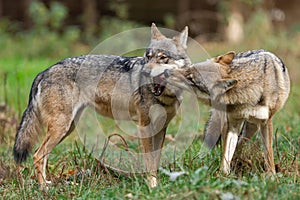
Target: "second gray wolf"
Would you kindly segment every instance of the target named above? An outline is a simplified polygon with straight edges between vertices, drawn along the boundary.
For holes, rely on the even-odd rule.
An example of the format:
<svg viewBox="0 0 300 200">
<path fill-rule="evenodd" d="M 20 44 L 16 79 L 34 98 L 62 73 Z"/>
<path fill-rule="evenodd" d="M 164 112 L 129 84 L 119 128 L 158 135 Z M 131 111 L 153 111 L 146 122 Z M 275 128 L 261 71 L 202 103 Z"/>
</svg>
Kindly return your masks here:
<svg viewBox="0 0 300 200">
<path fill-rule="evenodd" d="M 288 71 L 282 60 L 272 53 L 265 50 L 253 50 L 235 54 L 234 52 L 229 52 L 223 55 L 180 69 L 166 70 L 167 81 L 182 88 L 195 92 L 201 101 L 212 106 L 212 113 L 205 130 L 205 141 L 210 148 L 214 145 L 221 134 L 224 142 L 221 168 L 224 173 L 230 174 L 230 164 L 237 145 L 241 125 L 245 123 L 242 131 L 249 139 L 259 128 L 263 141 L 266 170 L 272 173 L 276 173 L 275 169 L 272 142 L 273 129 L 272 118 L 277 111 L 283 107 L 288 98 L 290 90 L 290 81 Z"/>
</svg>

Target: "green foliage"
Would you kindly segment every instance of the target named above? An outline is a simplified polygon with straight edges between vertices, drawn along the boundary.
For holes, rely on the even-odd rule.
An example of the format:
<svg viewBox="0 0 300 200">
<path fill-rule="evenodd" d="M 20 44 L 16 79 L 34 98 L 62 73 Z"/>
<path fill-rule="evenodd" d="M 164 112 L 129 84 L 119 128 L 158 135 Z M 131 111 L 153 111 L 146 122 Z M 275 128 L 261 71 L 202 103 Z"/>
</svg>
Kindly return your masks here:
<svg viewBox="0 0 300 200">
<path fill-rule="evenodd" d="M 240 2 L 244 3 L 248 6 L 251 6 L 252 8 L 256 7 L 257 9 L 257 7 L 262 5 L 263 1 L 264 0 L 240 0 Z"/>
<path fill-rule="evenodd" d="M 2 48 L 0 55 L 3 58 L 16 56 L 29 58 L 44 57 L 59 58 L 68 57 L 72 55 L 87 54 L 90 47 L 89 45 L 94 45 L 99 41 L 101 41 L 111 36 L 130 29 L 140 27 L 142 25 L 133 21 L 127 20 L 128 14 L 128 7 L 126 3 L 120 3 L 116 1 L 109 2 L 109 8 L 116 13 L 116 17 L 102 16 L 99 24 L 100 30 L 97 36 L 84 34 L 77 26 L 66 26 L 64 23 L 68 13 L 68 9 L 60 2 L 51 2 L 49 8 L 42 1 L 32 1 L 32 2 L 29 8 L 29 15 L 33 22 L 31 30 L 24 30 L 20 29 L 17 24 L 4 19 L 0 20 L 0 44 Z M 83 43 L 89 43 L 87 45 Z"/>
<path fill-rule="evenodd" d="M 30 6 L 29 14 L 33 22 L 33 28 L 27 31 L 23 30 L 17 30 L 16 35 L 9 32 L 10 28 L 10 24 L 5 21 L 1 21 L 0 38 L 0 43 L 5 51 L 1 50 L 0 54 L 2 58 L 9 57 L 19 57 L 34 58 L 39 56 L 46 57 L 64 57 L 67 55 L 74 54 L 74 47 L 80 37 L 80 30 L 76 27 L 69 26 L 64 28 L 64 21 L 67 15 L 67 8 L 60 3 L 56 2 L 52 2 L 49 9 L 40 1 L 33 1 Z"/>
<path fill-rule="evenodd" d="M 53 30 L 58 30 L 63 27 L 63 22 L 66 17 L 68 12 L 66 7 L 61 4 L 62 3 L 56 2 L 51 2 L 49 10 L 42 2 L 38 1 L 33 1 L 30 6 L 29 10 L 29 14 L 32 20 L 34 25 L 34 29 L 43 33 L 48 31 L 48 29 Z"/>
<path fill-rule="evenodd" d="M 128 17 L 128 6 L 127 4 L 123 2 L 123 3 L 119 1 L 117 1 L 113 0 L 115 1 L 110 1 L 109 6 L 110 10 L 114 11 L 115 12 L 117 17 L 121 19 L 127 19 Z"/>
<path fill-rule="evenodd" d="M 121 32 L 135 28 L 141 27 L 141 24 L 138 23 L 133 21 L 128 20 L 128 6 L 126 3 L 118 1 L 115 0 L 110 2 L 108 7 L 116 14 L 116 17 L 106 16 L 102 16 L 101 19 L 100 24 L 100 28 L 101 28 L 99 37 L 100 41 L 104 40 L 109 37 L 113 35 L 117 34 Z"/>
<path fill-rule="evenodd" d="M 99 37 L 101 41 L 121 32 L 135 28 L 141 27 L 141 25 L 135 22 L 130 21 L 121 19 L 119 18 L 109 17 L 103 16 L 100 22 L 101 32 Z"/>
<path fill-rule="evenodd" d="M 268 15 L 262 10 L 260 9 L 256 11 L 248 21 L 245 26 L 245 33 L 247 40 L 250 40 L 259 43 L 266 39 L 266 34 L 271 34 L 272 31 L 271 22 Z"/>
<path fill-rule="evenodd" d="M 176 25 L 176 18 L 173 14 L 167 13 L 164 17 L 164 23 L 166 28 L 175 29 Z"/>
<path fill-rule="evenodd" d="M 221 14 L 222 18 L 222 23 L 227 24 L 228 17 L 229 17 L 231 13 L 233 8 L 235 9 L 239 9 L 242 4 L 250 10 L 252 9 L 255 10 L 261 10 L 262 8 L 263 0 L 238 0 L 236 1 L 221 1 L 217 4 L 219 13 Z"/>
</svg>

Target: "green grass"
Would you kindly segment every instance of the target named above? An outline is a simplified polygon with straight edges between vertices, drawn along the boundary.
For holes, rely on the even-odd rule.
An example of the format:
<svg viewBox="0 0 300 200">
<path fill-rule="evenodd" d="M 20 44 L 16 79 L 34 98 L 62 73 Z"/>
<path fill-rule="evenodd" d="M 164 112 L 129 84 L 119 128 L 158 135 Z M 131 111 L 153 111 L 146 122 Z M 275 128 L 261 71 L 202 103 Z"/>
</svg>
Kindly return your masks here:
<svg viewBox="0 0 300 200">
<path fill-rule="evenodd" d="M 12 157 L 12 149 L 16 127 L 20 119 L 20 115 L 27 105 L 28 97 L 32 81 L 38 73 L 60 60 L 42 58 L 30 59 L 18 58 L 6 58 L 0 60 L 0 102 L 6 102 L 6 111 L 0 111 L 0 121 L 3 117 L 7 119 L 4 130 L 0 129 L 1 142 L 0 151 L 0 196 L 5 199 L 122 199 L 126 198 L 139 199 L 295 199 L 300 198 L 299 156 L 300 104 L 299 100 L 300 94 L 300 85 L 293 83 L 290 97 L 284 109 L 277 114 L 274 119 L 274 131 L 277 130 L 274 139 L 275 162 L 278 172 L 275 176 L 269 176 L 263 172 L 262 151 L 259 134 L 249 144 L 248 149 L 244 155 L 244 160 L 251 159 L 251 163 L 243 161 L 233 166 L 233 173 L 225 177 L 219 170 L 221 147 L 219 146 L 209 154 L 201 160 L 196 156 L 201 146 L 200 136 L 195 138 L 193 142 L 183 155 L 177 160 L 165 164 L 163 168 L 172 171 L 186 170 L 186 174 L 179 177 L 174 181 L 170 181 L 168 176 L 159 171 L 159 187 L 151 189 L 147 186 L 145 177 L 141 174 L 136 174 L 132 177 L 116 174 L 102 167 L 96 159 L 90 154 L 90 150 L 85 148 L 78 135 L 74 133 L 54 149 L 49 159 L 48 170 L 48 177 L 54 184 L 46 191 L 40 191 L 34 175 L 32 153 L 27 161 L 20 166 L 16 166 Z M 201 105 L 201 118 L 197 133 L 201 136 L 208 114 L 208 108 Z M 169 133 L 173 134 L 177 130 L 176 123 L 169 128 Z M 112 132 L 118 130 L 109 122 L 105 122 Z M 128 143 L 134 147 L 138 145 L 133 143 Z M 5 73 L 7 78 L 3 78 Z"/>
</svg>

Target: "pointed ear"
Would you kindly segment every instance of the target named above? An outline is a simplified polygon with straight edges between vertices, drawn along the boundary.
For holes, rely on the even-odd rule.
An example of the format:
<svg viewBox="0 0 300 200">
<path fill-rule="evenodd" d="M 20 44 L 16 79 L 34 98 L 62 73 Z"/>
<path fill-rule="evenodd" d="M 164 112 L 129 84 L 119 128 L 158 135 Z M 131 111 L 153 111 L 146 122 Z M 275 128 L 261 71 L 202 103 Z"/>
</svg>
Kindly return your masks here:
<svg viewBox="0 0 300 200">
<path fill-rule="evenodd" d="M 234 58 L 235 54 L 236 53 L 232 51 L 230 52 L 229 52 L 223 55 L 219 56 L 215 58 L 214 57 L 214 61 L 223 65 L 227 65 L 231 64 L 231 63 Z"/>
<path fill-rule="evenodd" d="M 188 33 L 188 28 L 186 25 L 185 27 L 182 31 L 178 36 L 173 37 L 173 40 L 177 41 L 184 49 L 187 49 L 187 45 Z"/>
<path fill-rule="evenodd" d="M 155 24 L 156 23 L 152 23 L 151 30 L 151 39 L 161 39 L 166 37 L 158 30 L 158 29 Z"/>
<path fill-rule="evenodd" d="M 221 79 L 220 81 L 219 79 L 219 83 L 225 90 L 226 91 L 227 91 L 234 87 L 238 82 L 236 79 Z"/>
<path fill-rule="evenodd" d="M 185 27 L 181 33 L 180 34 L 180 42 L 184 49 L 188 48 L 187 47 L 188 32 L 188 26 L 185 26 Z"/>
</svg>

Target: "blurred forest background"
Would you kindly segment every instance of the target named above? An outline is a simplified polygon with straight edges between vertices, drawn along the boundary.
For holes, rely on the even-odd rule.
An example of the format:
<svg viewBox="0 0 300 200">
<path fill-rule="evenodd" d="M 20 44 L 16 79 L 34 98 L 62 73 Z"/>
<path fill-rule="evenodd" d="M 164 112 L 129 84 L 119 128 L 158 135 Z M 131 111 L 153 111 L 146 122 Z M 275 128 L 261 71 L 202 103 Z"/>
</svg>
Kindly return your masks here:
<svg viewBox="0 0 300 200">
<path fill-rule="evenodd" d="M 281 0 L 165 0 L 81 0 L 77 1 L 69 0 L 54 1 L 50 0 L 0 0 L 0 36 L 1 56 L 10 56 L 14 55 L 27 56 L 52 56 L 57 58 L 61 55 L 77 54 L 73 51 L 85 52 L 89 47 L 110 36 L 125 30 L 137 27 L 150 26 L 153 21 L 159 26 L 172 29 L 180 30 L 188 24 L 190 36 L 202 43 L 209 42 L 226 42 L 240 44 L 248 40 L 254 47 L 259 46 L 276 50 L 277 44 L 273 35 L 282 39 L 288 39 L 295 38 L 298 45 L 300 44 L 300 3 L 296 0 L 285 1 Z M 27 48 L 18 48 L 18 45 L 29 47 Z M 269 40 L 267 44 L 261 41 Z"/>
</svg>

